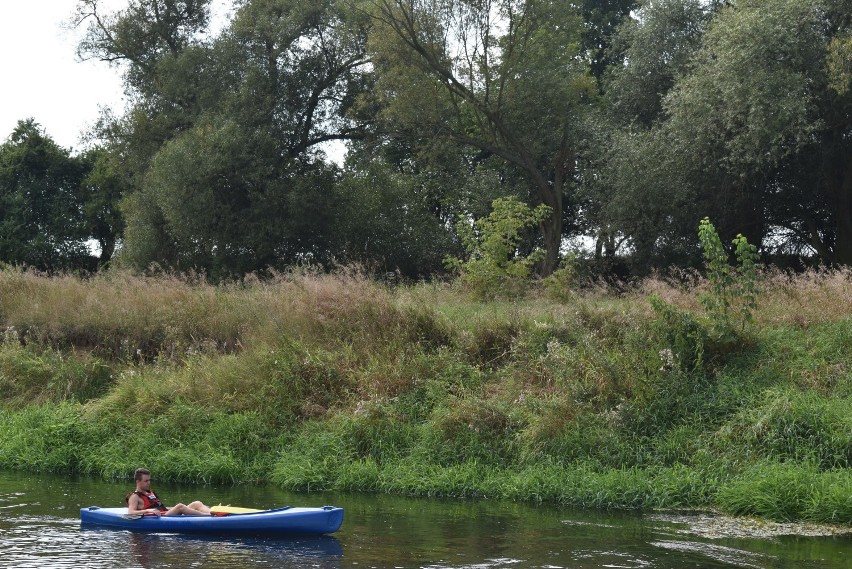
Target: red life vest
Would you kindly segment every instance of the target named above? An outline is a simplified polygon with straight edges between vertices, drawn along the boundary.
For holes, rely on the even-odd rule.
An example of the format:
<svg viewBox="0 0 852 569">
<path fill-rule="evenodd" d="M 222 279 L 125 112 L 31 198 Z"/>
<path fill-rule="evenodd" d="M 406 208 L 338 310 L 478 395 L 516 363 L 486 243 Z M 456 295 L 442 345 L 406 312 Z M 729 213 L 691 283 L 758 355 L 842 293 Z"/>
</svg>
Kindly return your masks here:
<svg viewBox="0 0 852 569">
<path fill-rule="evenodd" d="M 138 495 L 143 501 L 143 509 L 155 508 L 161 511 L 167 511 L 168 509 L 156 495 L 153 491 L 146 492 L 138 491 L 134 491 L 134 494 Z"/>
</svg>

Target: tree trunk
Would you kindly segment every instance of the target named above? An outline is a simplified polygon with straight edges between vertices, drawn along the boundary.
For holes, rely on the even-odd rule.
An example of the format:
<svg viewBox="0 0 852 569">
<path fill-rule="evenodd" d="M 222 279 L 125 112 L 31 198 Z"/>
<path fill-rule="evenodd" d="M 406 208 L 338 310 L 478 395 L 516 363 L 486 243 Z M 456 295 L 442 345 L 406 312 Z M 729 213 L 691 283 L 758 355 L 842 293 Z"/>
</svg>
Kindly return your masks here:
<svg viewBox="0 0 852 569">
<path fill-rule="evenodd" d="M 116 240 L 113 238 L 108 239 L 100 239 L 99 244 L 101 249 L 101 253 L 98 262 L 98 267 L 104 267 L 111 259 L 115 251 Z"/>
<path fill-rule="evenodd" d="M 541 176 L 537 177 L 538 187 L 538 196 L 540 201 L 551 208 L 551 215 L 539 224 L 543 235 L 545 255 L 539 267 L 539 276 L 544 277 L 551 275 L 558 265 L 562 238 L 562 179 L 558 174 L 552 185 Z"/>
<path fill-rule="evenodd" d="M 546 253 L 540 267 L 540 276 L 545 277 L 551 275 L 558 264 L 560 252 L 562 236 L 562 199 L 561 192 L 555 196 L 556 206 L 550 204 L 553 210 L 550 216 L 542 222 L 541 229 L 543 234 L 545 250 Z"/>
<path fill-rule="evenodd" d="M 550 167 L 552 170 L 546 174 L 536 168 L 528 167 L 537 187 L 537 194 L 540 201 L 551 208 L 551 215 L 540 224 L 544 242 L 545 252 L 545 257 L 539 267 L 539 274 L 542 278 L 552 274 L 559 263 L 562 240 L 563 218 L 563 191 L 565 184 L 569 183 L 574 172 L 576 157 L 574 152 L 567 143 L 568 138 L 564 137 Z M 532 162 L 527 158 L 526 163 L 531 166 Z"/>
<path fill-rule="evenodd" d="M 836 264 L 850 266 L 852 265 L 852 158 L 847 163 L 841 184 L 837 188 L 834 201 L 835 205 L 835 224 L 836 230 L 833 260 Z"/>
</svg>

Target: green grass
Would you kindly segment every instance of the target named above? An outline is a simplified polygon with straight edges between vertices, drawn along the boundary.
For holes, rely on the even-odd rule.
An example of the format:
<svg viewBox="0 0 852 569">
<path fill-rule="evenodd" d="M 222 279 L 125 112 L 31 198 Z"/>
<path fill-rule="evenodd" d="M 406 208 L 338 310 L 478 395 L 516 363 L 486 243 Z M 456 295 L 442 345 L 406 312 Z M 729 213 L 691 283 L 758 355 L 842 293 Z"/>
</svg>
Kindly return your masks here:
<svg viewBox="0 0 852 569">
<path fill-rule="evenodd" d="M 754 515 L 777 520 L 803 520 L 828 523 L 852 524 L 852 476 L 847 469 L 824 471 L 812 465 L 797 463 L 778 463 L 768 462 L 756 464 L 726 485 L 719 493 L 719 503 L 725 510 L 738 515 Z"/>
<path fill-rule="evenodd" d="M 697 296 L 706 285 L 699 280 L 686 287 L 651 281 L 618 296 L 598 289 L 551 296 L 543 291 L 512 301 L 476 302 L 454 285 L 426 284 L 389 288 L 357 274 L 291 274 L 218 286 L 173 277 L 143 278 L 118 273 L 83 280 L 0 270 L 0 394 L 0 468 L 33 472 L 61 472 L 124 479 L 140 464 L 157 471 L 158 478 L 177 481 L 240 483 L 265 481 L 299 491 L 334 490 L 540 501 L 595 508 L 706 508 L 771 518 L 852 524 L 852 352 L 852 310 L 849 273 L 814 273 L 793 278 L 770 274 L 751 329 L 737 343 L 710 347 L 697 367 L 665 355 L 677 346 L 646 298 L 652 292 L 703 326 Z"/>
</svg>

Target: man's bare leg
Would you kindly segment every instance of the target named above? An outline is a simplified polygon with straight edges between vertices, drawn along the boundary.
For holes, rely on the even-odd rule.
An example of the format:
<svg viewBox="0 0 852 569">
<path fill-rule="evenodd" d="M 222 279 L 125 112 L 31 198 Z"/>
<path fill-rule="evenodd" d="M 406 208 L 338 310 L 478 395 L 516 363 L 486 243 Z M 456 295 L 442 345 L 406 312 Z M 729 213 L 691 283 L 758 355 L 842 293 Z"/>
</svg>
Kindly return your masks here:
<svg viewBox="0 0 852 569">
<path fill-rule="evenodd" d="M 194 502 L 189 506 L 180 503 L 174 506 L 162 515 L 168 516 L 179 515 L 190 515 L 205 516 L 210 515 L 210 509 L 201 502 Z"/>
</svg>

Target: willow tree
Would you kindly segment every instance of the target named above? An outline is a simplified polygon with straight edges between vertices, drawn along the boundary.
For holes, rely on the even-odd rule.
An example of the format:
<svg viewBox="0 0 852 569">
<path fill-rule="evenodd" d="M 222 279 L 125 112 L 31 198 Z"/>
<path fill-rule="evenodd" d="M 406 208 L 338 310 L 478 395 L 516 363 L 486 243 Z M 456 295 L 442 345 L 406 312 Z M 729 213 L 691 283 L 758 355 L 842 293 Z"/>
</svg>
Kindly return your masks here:
<svg viewBox="0 0 852 569">
<path fill-rule="evenodd" d="M 717 212 L 705 211 L 692 191 L 694 184 L 708 184 L 707 175 L 697 176 L 687 168 L 690 146 L 673 148 L 660 126 L 666 121 L 665 100 L 675 85 L 689 70 L 714 11 L 713 6 L 703 0 L 644 0 L 634 14 L 618 28 L 613 43 L 614 59 L 622 62 L 609 68 L 605 76 L 601 126 L 595 133 L 595 145 L 600 151 L 589 157 L 598 175 L 584 177 L 582 190 L 590 195 L 587 211 L 597 232 L 597 256 L 614 258 L 618 250 L 630 250 L 629 262 L 633 271 L 641 274 L 656 266 L 674 263 L 682 264 L 697 260 L 697 249 L 693 233 L 703 212 L 719 220 Z"/>
<path fill-rule="evenodd" d="M 646 117 L 634 113 L 638 120 L 614 140 L 607 176 L 612 183 L 611 213 L 619 213 L 621 225 L 631 232 L 637 252 L 643 248 L 659 260 L 673 261 L 672 250 L 696 253 L 692 231 L 704 215 L 711 216 L 725 242 L 740 233 L 769 250 L 818 256 L 827 263 L 852 264 L 852 94 L 844 88 L 849 78 L 844 49 L 850 35 L 852 4 L 851 0 L 739 0 L 717 4 L 695 48 L 684 52 L 688 60 L 672 77 L 671 88 L 662 98 L 650 97 Z M 644 73 L 621 73 L 622 100 L 634 105 L 644 88 L 651 75 Z M 648 2 L 659 7 L 678 2 Z"/>
<path fill-rule="evenodd" d="M 581 41 L 583 25 L 578 6 L 558 0 L 366 0 L 374 22 L 368 44 L 377 79 L 369 103 L 378 110 L 377 122 L 386 134 L 422 144 L 457 144 L 474 149 L 483 156 L 495 159 L 525 179 L 531 202 L 549 206 L 552 213 L 540 224 L 546 256 L 541 266 L 541 274 L 548 274 L 557 266 L 563 233 L 563 214 L 575 172 L 583 112 L 596 95 L 596 84 L 589 71 Z"/>
<path fill-rule="evenodd" d="M 146 194 L 145 178 L 152 161 L 163 144 L 191 128 L 211 100 L 218 98 L 223 83 L 216 74 L 205 43 L 210 16 L 210 0 L 129 0 L 120 10 L 109 9 L 115 5 L 101 0 L 78 0 L 73 24 L 84 33 L 77 47 L 78 57 L 108 62 L 122 72 L 127 102 L 125 113 L 109 110 L 103 114 L 97 128 L 104 154 L 98 160 L 109 167 L 111 180 L 124 188 L 123 215 L 129 222 L 124 231 L 119 258 L 131 257 L 136 265 L 144 267 L 153 262 L 166 266 L 176 266 L 181 252 L 169 232 L 161 210 Z"/>
<path fill-rule="evenodd" d="M 680 151 L 686 165 L 704 185 L 693 184 L 695 194 L 717 208 L 727 222 L 719 231 L 730 236 L 741 232 L 757 243 L 768 234 L 779 233 L 791 243 L 808 243 L 828 262 L 852 264 L 852 107 L 852 97 L 833 88 L 827 63 L 833 40 L 850 34 L 851 0 L 740 0 L 722 8 L 708 29 L 690 72 L 679 81 L 667 103 L 669 118 L 663 127 L 667 140 Z"/>
<path fill-rule="evenodd" d="M 362 87 L 364 40 L 357 13 L 343 0 L 325 0 L 307 3 L 296 0 L 247 0 L 236 3 L 232 19 L 214 36 L 206 32 L 210 0 L 132 0 L 128 9 L 104 16 L 98 12 L 98 0 L 82 0 L 81 21 L 89 21 L 89 32 L 80 48 L 87 55 L 125 64 L 125 83 L 132 96 L 129 112 L 110 123 L 106 133 L 112 148 L 128 165 L 136 186 L 123 203 L 127 224 L 122 255 L 130 264 L 142 268 L 153 262 L 180 269 L 202 269 L 214 277 L 236 275 L 330 254 L 327 244 L 334 217 L 335 167 L 325 160 L 322 144 L 359 136 L 360 127 L 346 117 L 346 111 Z"/>
<path fill-rule="evenodd" d="M 320 263 L 334 254 L 329 250 L 335 216 L 335 167 L 324 159 L 323 144 L 333 140 L 345 140 L 359 136 L 359 126 L 345 117 L 345 111 L 361 88 L 361 69 L 366 61 L 356 13 L 348 12 L 345 3 L 332 0 L 307 4 L 293 0 L 254 0 L 241 5 L 227 29 L 211 44 L 210 56 L 222 73 L 223 93 L 206 108 L 193 127 L 161 146 L 146 175 L 146 188 L 163 213 L 169 233 L 183 253 L 184 262 L 214 273 L 239 274 L 308 259 Z"/>
</svg>

